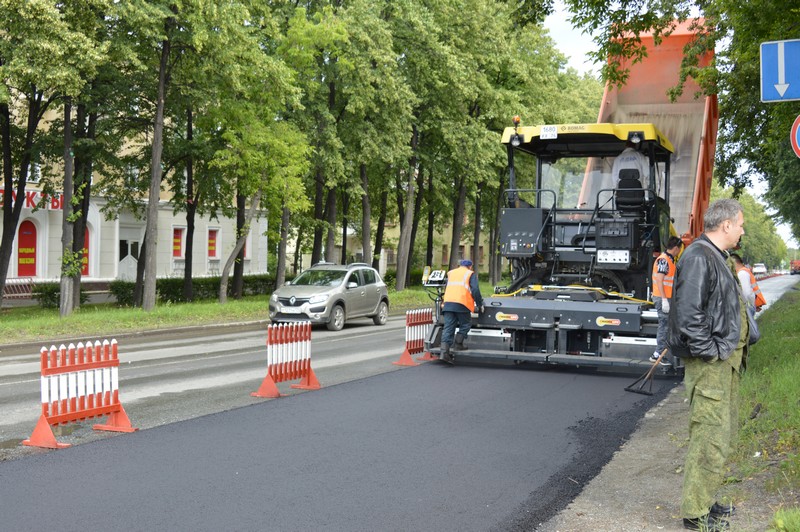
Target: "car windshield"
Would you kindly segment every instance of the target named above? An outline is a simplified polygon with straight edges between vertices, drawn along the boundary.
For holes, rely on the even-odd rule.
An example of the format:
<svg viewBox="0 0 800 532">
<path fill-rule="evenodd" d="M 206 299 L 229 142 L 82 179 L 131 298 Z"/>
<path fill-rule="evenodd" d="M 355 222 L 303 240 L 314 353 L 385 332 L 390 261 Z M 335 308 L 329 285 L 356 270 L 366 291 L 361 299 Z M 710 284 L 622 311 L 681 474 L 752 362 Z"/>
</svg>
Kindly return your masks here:
<svg viewBox="0 0 800 532">
<path fill-rule="evenodd" d="M 345 271 L 337 270 L 319 270 L 309 269 L 300 274 L 292 283 L 293 285 L 312 286 L 336 286 L 342 283 L 346 273 Z"/>
</svg>

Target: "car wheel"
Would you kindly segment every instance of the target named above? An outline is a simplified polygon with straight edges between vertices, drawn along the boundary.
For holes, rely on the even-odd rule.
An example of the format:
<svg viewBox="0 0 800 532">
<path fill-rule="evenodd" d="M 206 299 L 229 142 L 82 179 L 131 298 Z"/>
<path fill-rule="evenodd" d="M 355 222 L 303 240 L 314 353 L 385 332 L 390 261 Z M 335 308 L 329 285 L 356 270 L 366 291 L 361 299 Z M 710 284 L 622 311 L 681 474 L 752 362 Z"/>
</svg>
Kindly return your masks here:
<svg viewBox="0 0 800 532">
<path fill-rule="evenodd" d="M 388 314 L 388 307 L 385 301 L 381 301 L 379 304 L 377 313 L 373 317 L 373 321 L 375 325 L 385 325 L 387 320 Z"/>
<path fill-rule="evenodd" d="M 331 312 L 330 319 L 327 325 L 328 330 L 335 331 L 340 331 L 343 327 L 345 323 L 345 313 L 344 309 L 341 305 L 337 304 L 333 308 Z"/>
</svg>

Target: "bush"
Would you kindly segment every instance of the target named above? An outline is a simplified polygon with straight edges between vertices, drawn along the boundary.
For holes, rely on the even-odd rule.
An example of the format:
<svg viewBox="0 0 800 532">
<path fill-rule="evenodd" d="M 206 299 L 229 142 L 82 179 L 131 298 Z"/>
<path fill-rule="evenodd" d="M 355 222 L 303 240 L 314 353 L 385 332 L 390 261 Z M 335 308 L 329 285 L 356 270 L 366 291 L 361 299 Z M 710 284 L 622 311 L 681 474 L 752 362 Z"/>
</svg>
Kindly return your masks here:
<svg viewBox="0 0 800 532">
<path fill-rule="evenodd" d="M 109 287 L 110 291 L 115 298 L 117 305 L 120 306 L 130 307 L 134 306 L 134 295 L 135 283 L 133 282 L 121 280 L 116 280 L 111 282 Z"/>
<path fill-rule="evenodd" d="M 384 281 L 387 286 L 395 286 L 396 284 L 396 270 L 387 270 L 383 276 L 382 276 Z"/>
<path fill-rule="evenodd" d="M 32 297 L 38 300 L 39 304 L 42 308 L 60 308 L 60 283 L 35 283 L 32 288 Z M 83 304 L 87 302 L 89 297 L 85 290 L 81 286 L 80 293 L 80 303 Z"/>
<path fill-rule="evenodd" d="M 161 278 L 156 281 L 157 301 L 175 303 L 185 302 L 183 295 L 183 288 L 184 278 Z M 268 274 L 244 275 L 242 296 L 267 294 L 273 291 L 275 283 L 275 276 Z M 194 300 L 197 301 L 218 299 L 221 277 L 202 277 L 193 279 Z M 135 286 L 133 282 L 116 280 L 110 284 L 110 292 L 114 295 L 119 306 L 133 306 L 133 294 Z M 232 296 L 232 277 L 229 277 L 228 290 L 228 295 Z"/>
</svg>

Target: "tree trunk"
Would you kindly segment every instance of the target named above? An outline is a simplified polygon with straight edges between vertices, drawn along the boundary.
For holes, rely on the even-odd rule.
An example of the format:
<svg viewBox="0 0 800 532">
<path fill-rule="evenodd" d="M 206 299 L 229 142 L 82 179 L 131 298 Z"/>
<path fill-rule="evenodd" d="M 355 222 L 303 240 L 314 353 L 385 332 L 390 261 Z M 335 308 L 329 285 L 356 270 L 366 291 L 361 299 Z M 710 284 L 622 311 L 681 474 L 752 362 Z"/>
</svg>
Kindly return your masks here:
<svg viewBox="0 0 800 532">
<path fill-rule="evenodd" d="M 419 172 L 417 156 L 419 137 L 418 129 L 414 125 L 412 135 L 411 144 L 413 156 L 409 162 L 409 167 L 407 171 L 405 209 L 398 248 L 397 263 L 396 291 L 401 291 L 405 289 L 408 270 L 408 259 L 411 247 L 411 237 L 414 208 L 415 190 L 415 183 Z"/>
<path fill-rule="evenodd" d="M 60 287 L 60 300 L 59 313 L 62 318 L 72 313 L 73 307 L 73 268 L 80 268 L 80 262 L 75 260 L 76 256 L 73 252 L 73 222 L 71 218 L 72 212 L 73 182 L 73 157 L 72 120 L 71 113 L 72 109 L 71 98 L 67 97 L 64 104 L 64 174 L 62 204 L 62 253 Z"/>
<path fill-rule="evenodd" d="M 327 235 L 324 256 L 324 260 L 329 261 L 335 261 L 335 231 L 337 214 L 336 205 L 336 191 L 332 188 L 327 192 L 326 219 L 328 225 L 327 230 Z"/>
<path fill-rule="evenodd" d="M 341 264 L 348 264 L 347 257 L 347 231 L 349 224 L 348 214 L 350 199 L 346 191 L 343 190 L 342 197 L 342 241 Z"/>
<path fill-rule="evenodd" d="M 437 269 L 433 263 L 434 247 L 434 234 L 435 214 L 433 204 L 432 205 L 434 192 L 433 176 L 432 172 L 429 172 L 427 195 L 427 204 L 428 218 L 426 246 L 426 255 L 425 264 L 429 266 L 433 269 Z"/>
<path fill-rule="evenodd" d="M 412 225 L 410 241 L 411 243 L 407 259 L 406 280 L 406 284 L 408 287 L 411 283 L 411 271 L 413 266 L 414 254 L 414 249 L 413 244 L 416 240 L 416 237 L 419 225 L 423 196 L 424 184 L 423 169 L 421 164 L 416 179 L 416 189 L 418 192 L 415 199 L 412 220 Z"/>
<path fill-rule="evenodd" d="M 380 198 L 380 214 L 376 229 L 375 245 L 374 246 L 373 257 L 371 263 L 373 268 L 379 270 L 382 251 L 382 247 L 386 221 L 386 215 L 388 203 L 388 190 L 384 189 Z"/>
<path fill-rule="evenodd" d="M 159 68 L 158 92 L 153 137 L 151 169 L 151 180 L 148 199 L 146 227 L 145 231 L 148 236 L 146 240 L 143 296 L 142 307 L 144 311 L 151 311 L 155 308 L 156 300 L 157 243 L 158 239 L 158 211 L 160 196 L 162 174 L 161 169 L 161 162 L 163 147 L 164 112 L 168 62 L 170 54 L 170 41 L 166 38 L 162 43 L 162 50 Z"/>
<path fill-rule="evenodd" d="M 137 267 L 136 278 L 133 295 L 133 306 L 142 306 L 144 286 L 145 265 L 147 250 L 147 243 L 148 237 L 147 232 L 145 232 L 137 262 Z"/>
<path fill-rule="evenodd" d="M 78 256 L 82 267 L 73 272 L 73 296 L 72 301 L 74 310 L 79 309 L 81 305 L 80 296 L 83 260 L 88 260 L 88 256 L 83 256 L 87 244 L 85 240 L 88 224 L 88 218 L 91 195 L 93 164 L 93 156 L 89 151 L 75 155 L 74 190 L 73 197 L 81 196 L 79 215 L 76 217 L 73 229 L 73 253 Z M 96 137 L 96 127 L 98 115 L 96 111 L 89 113 L 88 126 L 84 130 L 84 122 L 86 114 L 86 105 L 81 103 L 78 107 L 77 118 L 78 129 L 76 133 L 78 138 L 94 141 Z"/>
<path fill-rule="evenodd" d="M 243 244 L 236 257 L 233 268 L 233 286 L 232 295 L 235 300 L 239 300 L 242 296 L 243 286 L 244 258 L 244 246 Z M 246 199 L 242 194 L 237 194 L 237 240 L 244 235 L 245 243 L 248 231 L 245 225 L 249 226 L 249 222 L 245 221 Z"/>
<path fill-rule="evenodd" d="M 473 231 L 473 246 L 471 259 L 473 262 L 475 271 L 479 271 L 480 257 L 480 244 L 481 226 L 482 208 L 481 201 L 484 184 L 484 182 L 478 183 L 475 198 L 475 215 Z"/>
<path fill-rule="evenodd" d="M 458 253 L 463 225 L 464 214 L 466 194 L 466 178 L 461 178 L 456 185 L 458 191 L 456 201 L 454 208 L 451 245 L 451 250 L 448 270 L 453 269 L 457 266 L 459 259 Z"/>
<path fill-rule="evenodd" d="M 192 151 L 193 139 L 193 112 L 191 107 L 187 107 L 187 142 L 189 146 L 190 152 L 187 158 L 186 167 L 186 220 L 187 226 L 185 238 L 184 270 L 183 297 L 185 301 L 189 302 L 193 301 L 193 248 L 195 225 L 195 220 L 197 205 L 197 200 L 194 196 L 193 161 Z"/>
<path fill-rule="evenodd" d="M 505 170 L 500 170 L 499 180 L 498 178 L 499 185 L 492 228 L 493 235 L 490 239 L 490 275 L 492 284 L 497 285 L 501 283 L 502 267 L 502 258 L 499 248 L 500 221 L 503 205 L 503 201 L 505 186 Z"/>
<path fill-rule="evenodd" d="M 275 288 L 282 286 L 285 282 L 286 278 L 286 251 L 291 213 L 288 207 L 284 206 L 282 211 L 280 231 L 280 239 L 278 249 L 276 272 L 276 284 Z"/>
<path fill-rule="evenodd" d="M 259 189 L 251 200 L 251 207 L 246 217 L 244 226 L 242 231 L 239 235 L 235 246 L 228 258 L 221 273 L 219 299 L 221 304 L 227 303 L 227 292 L 229 272 L 234 262 L 243 249 L 252 220 L 259 206 L 262 189 Z"/>
<path fill-rule="evenodd" d="M 302 243 L 304 234 L 303 233 L 302 228 L 298 228 L 298 234 L 297 239 L 295 243 L 295 251 L 293 265 L 295 275 L 302 269 Z"/>
<path fill-rule="evenodd" d="M 371 233 L 371 207 L 368 189 L 368 183 L 366 166 L 363 162 L 360 166 L 360 173 L 362 189 L 362 227 L 361 233 L 363 262 L 369 264 L 372 260 Z"/>
<path fill-rule="evenodd" d="M 2 240 L 0 240 L 0 303 L 8 274 L 12 250 L 23 205 L 26 201 L 25 192 L 28 173 L 31 160 L 31 149 L 33 138 L 41 118 L 47 106 L 42 107 L 42 94 L 34 88 L 28 96 L 28 118 L 19 169 L 16 192 L 16 198 L 13 197 L 13 190 L 14 179 L 12 153 L 12 135 L 11 112 L 7 103 L 0 103 L 0 131 L 2 146 L 4 191 Z"/>
<path fill-rule="evenodd" d="M 311 265 L 316 264 L 321 260 L 322 254 L 322 248 L 323 228 L 321 222 L 324 217 L 324 183 L 321 169 L 317 169 L 315 177 L 314 220 L 314 235 L 311 259 Z"/>
</svg>

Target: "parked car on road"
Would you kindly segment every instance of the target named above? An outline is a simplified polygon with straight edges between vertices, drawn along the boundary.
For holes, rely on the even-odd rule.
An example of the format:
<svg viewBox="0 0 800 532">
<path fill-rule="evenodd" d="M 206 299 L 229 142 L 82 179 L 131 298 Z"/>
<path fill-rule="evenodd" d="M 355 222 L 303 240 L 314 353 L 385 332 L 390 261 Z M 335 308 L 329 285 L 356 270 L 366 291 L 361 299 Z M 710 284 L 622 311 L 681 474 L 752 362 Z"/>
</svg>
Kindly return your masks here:
<svg viewBox="0 0 800 532">
<path fill-rule="evenodd" d="M 755 263 L 751 272 L 755 275 L 763 274 L 767 274 L 768 272 L 766 267 L 765 264 L 761 263 Z"/>
<path fill-rule="evenodd" d="M 329 263 L 318 263 L 305 271 L 273 293 L 269 301 L 269 317 L 272 323 L 281 322 L 308 321 L 317 324 L 325 324 L 329 330 L 337 331 L 342 329 L 347 320 L 362 317 L 370 317 L 376 325 L 385 325 L 388 315 L 388 289 L 378 272 L 367 264 L 359 263 L 344 265 Z"/>
</svg>

